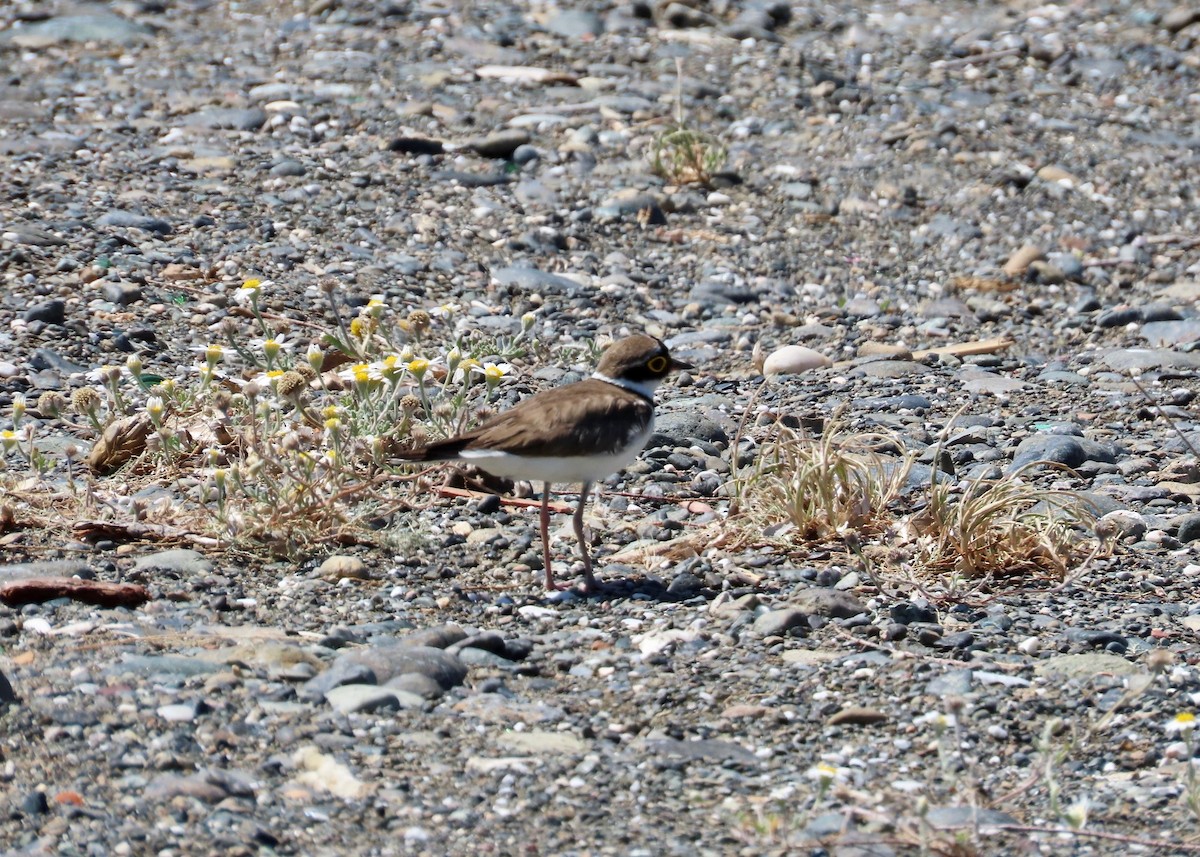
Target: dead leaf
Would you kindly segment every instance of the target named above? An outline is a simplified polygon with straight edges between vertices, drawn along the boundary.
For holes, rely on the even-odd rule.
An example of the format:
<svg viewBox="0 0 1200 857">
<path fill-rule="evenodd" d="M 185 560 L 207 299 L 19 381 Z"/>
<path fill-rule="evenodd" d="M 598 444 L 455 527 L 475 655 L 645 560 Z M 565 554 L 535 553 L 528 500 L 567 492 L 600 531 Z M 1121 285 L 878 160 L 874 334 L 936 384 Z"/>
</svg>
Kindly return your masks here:
<svg viewBox="0 0 1200 857">
<path fill-rule="evenodd" d="M 115 421 L 108 426 L 101 437 L 95 444 L 88 456 L 87 463 L 90 469 L 97 474 L 106 475 L 115 471 L 145 450 L 147 439 L 153 427 L 150 417 L 144 412 Z"/>
</svg>

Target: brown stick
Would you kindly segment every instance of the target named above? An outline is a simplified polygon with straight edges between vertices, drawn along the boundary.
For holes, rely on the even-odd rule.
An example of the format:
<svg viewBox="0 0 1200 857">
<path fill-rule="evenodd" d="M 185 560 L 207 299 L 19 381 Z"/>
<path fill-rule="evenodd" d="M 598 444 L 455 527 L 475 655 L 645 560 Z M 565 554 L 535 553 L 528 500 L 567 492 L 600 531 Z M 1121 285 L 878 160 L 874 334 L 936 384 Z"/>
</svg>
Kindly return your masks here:
<svg viewBox="0 0 1200 857">
<path fill-rule="evenodd" d="M 105 607 L 137 607 L 149 600 L 151 596 L 144 586 L 133 584 L 126 584 L 71 578 L 28 578 L 10 582 L 0 585 L 0 601 L 9 606 L 19 606 L 32 603 L 40 603 L 59 598 L 67 598 L 84 603 Z"/>
<path fill-rule="evenodd" d="M 491 495 L 486 492 L 480 492 L 446 486 L 442 486 L 437 489 L 439 495 L 469 499 L 481 499 Z M 501 505 L 519 507 L 541 507 L 541 500 L 539 500 L 500 496 Z M 557 514 L 572 514 L 575 508 L 568 504 L 552 501 L 549 505 L 550 510 Z"/>
<path fill-rule="evenodd" d="M 913 358 L 919 360 L 931 354 L 948 354 L 956 356 L 978 355 L 992 353 L 1004 350 L 1015 343 L 1010 337 L 1000 337 L 983 340 L 978 340 L 916 351 L 913 352 Z"/>
</svg>

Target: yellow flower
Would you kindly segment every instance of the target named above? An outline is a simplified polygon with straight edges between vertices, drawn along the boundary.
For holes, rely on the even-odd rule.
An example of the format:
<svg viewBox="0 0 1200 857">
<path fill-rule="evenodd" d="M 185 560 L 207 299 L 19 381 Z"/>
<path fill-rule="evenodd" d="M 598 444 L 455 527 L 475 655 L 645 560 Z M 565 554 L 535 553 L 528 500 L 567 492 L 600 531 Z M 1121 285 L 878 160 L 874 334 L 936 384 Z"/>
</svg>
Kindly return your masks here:
<svg viewBox="0 0 1200 857">
<path fill-rule="evenodd" d="M 456 380 L 465 379 L 473 372 L 478 371 L 481 365 L 478 360 L 468 357 L 462 359 L 458 365 L 458 369 L 455 376 Z"/>
<path fill-rule="evenodd" d="M 393 354 L 385 358 L 379 365 L 379 371 L 381 376 L 385 379 L 390 381 L 395 379 L 401 372 L 403 367 L 398 356 Z"/>
<path fill-rule="evenodd" d="M 261 288 L 263 284 L 261 280 L 255 278 L 251 278 L 244 281 L 235 294 L 235 302 L 240 305 L 248 305 L 256 308 Z"/>
<path fill-rule="evenodd" d="M 1169 733 L 1191 733 L 1196 727 L 1197 719 L 1195 714 L 1191 712 L 1181 712 L 1176 714 L 1174 718 L 1166 724 L 1166 731 Z"/>
<path fill-rule="evenodd" d="M 423 358 L 414 358 L 407 363 L 406 368 L 415 377 L 419 380 L 421 380 L 430 367 L 430 362 Z"/>
<path fill-rule="evenodd" d="M 494 385 L 511 372 L 511 365 L 507 363 L 494 363 L 488 362 L 483 364 L 482 370 L 486 380 L 489 384 Z"/>
<path fill-rule="evenodd" d="M 16 432 L 12 430 L 4 430 L 0 432 L 0 444 L 5 452 L 11 451 L 17 447 L 19 438 Z"/>
</svg>

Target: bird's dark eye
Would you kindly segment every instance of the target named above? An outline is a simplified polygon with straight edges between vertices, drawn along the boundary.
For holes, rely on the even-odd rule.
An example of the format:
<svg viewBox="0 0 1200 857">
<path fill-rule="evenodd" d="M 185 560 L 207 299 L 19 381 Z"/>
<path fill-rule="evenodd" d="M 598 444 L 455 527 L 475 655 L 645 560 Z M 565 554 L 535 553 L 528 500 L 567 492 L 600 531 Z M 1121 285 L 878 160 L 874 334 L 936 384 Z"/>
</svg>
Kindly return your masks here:
<svg viewBox="0 0 1200 857">
<path fill-rule="evenodd" d="M 647 361 L 646 366 L 650 371 L 657 373 L 664 372 L 670 363 L 666 357 L 659 355 L 651 358 Z"/>
</svg>

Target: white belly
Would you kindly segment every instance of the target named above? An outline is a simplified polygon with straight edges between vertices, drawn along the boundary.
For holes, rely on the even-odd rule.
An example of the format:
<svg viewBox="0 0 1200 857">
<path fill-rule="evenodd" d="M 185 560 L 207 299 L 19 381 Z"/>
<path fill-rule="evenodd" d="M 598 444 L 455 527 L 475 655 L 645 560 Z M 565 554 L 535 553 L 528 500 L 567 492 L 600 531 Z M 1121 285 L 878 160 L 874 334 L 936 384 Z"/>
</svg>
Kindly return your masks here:
<svg viewBox="0 0 1200 857">
<path fill-rule="evenodd" d="M 609 454 L 578 455 L 569 457 L 533 457 L 486 450 L 465 450 L 459 454 L 459 459 L 482 469 L 496 476 L 518 480 L 563 483 L 598 482 L 619 471 L 637 458 L 651 435 L 653 428 L 650 424 L 624 448 Z"/>
</svg>

